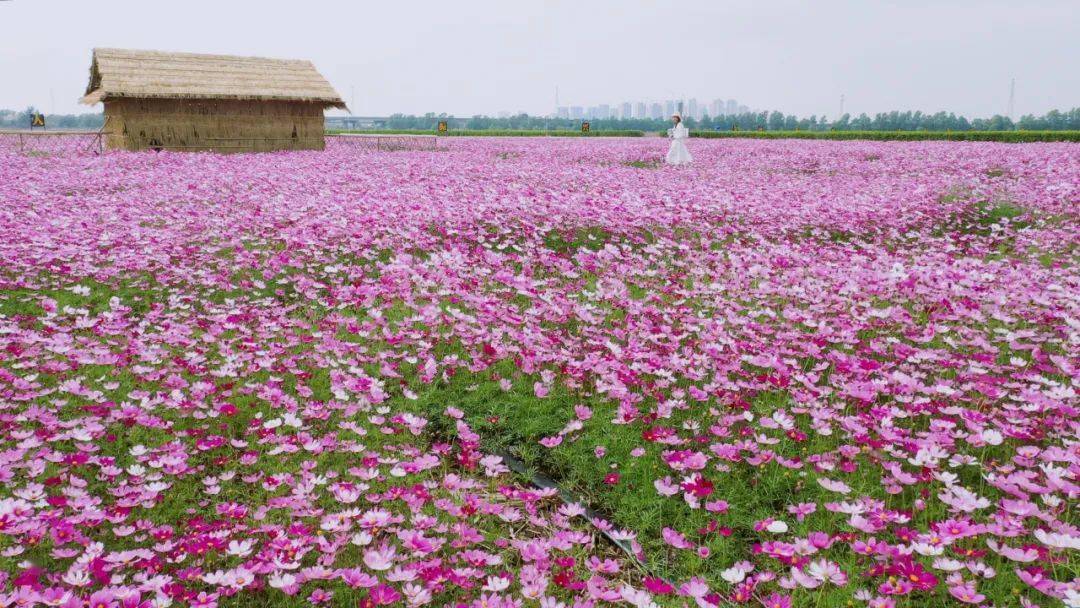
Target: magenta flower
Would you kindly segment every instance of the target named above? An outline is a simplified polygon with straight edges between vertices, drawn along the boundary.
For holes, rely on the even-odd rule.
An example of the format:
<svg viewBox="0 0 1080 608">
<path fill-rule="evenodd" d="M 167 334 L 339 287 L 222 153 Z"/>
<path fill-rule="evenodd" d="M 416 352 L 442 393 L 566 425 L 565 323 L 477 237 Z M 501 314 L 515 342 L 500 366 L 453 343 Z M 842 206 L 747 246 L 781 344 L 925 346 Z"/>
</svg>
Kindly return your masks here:
<svg viewBox="0 0 1080 608">
<path fill-rule="evenodd" d="M 792 608 L 793 604 L 790 596 L 784 595 L 777 593 L 773 593 L 761 599 L 761 603 L 764 608 Z"/>
<path fill-rule="evenodd" d="M 916 590 L 927 591 L 933 589 L 938 583 L 937 577 L 925 570 L 922 565 L 908 558 L 895 562 L 888 573 L 911 584 Z"/>
<path fill-rule="evenodd" d="M 394 588 L 384 584 L 380 584 L 369 591 L 368 598 L 373 601 L 376 605 L 390 605 L 400 600 L 401 596 Z"/>
</svg>

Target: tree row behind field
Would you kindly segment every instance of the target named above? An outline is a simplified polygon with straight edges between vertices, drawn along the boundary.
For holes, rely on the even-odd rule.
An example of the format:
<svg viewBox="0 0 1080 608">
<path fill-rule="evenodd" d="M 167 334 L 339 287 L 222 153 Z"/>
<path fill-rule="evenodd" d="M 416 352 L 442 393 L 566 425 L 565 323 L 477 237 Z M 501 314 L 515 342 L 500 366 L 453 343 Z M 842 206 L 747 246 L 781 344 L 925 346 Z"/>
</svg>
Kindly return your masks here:
<svg viewBox="0 0 1080 608">
<path fill-rule="evenodd" d="M 749 112 L 698 119 L 686 118 L 686 125 L 693 130 L 732 131 L 1008 131 L 1018 130 L 1041 131 L 1080 130 L 1080 107 L 1065 111 L 1053 110 L 1040 116 L 1026 115 L 1015 121 L 1001 115 L 971 119 L 951 113 L 939 112 L 932 114 L 915 111 L 877 113 L 872 117 L 864 113 L 854 117 L 847 113 L 832 121 L 823 116 L 799 117 L 778 112 Z M 463 128 L 469 130 L 500 130 L 535 131 L 580 130 L 582 120 L 519 115 L 499 118 L 478 115 L 464 120 Z M 589 121 L 591 131 L 661 131 L 670 127 L 669 119 L 632 118 L 628 119 L 595 119 Z M 378 129 L 407 130 L 435 130 L 439 122 L 453 117 L 446 114 L 428 113 L 422 116 L 393 114 Z M 98 129 L 103 125 L 103 114 L 86 114 L 74 115 L 50 114 L 45 116 L 49 128 Z M 0 110 L 0 128 L 27 128 L 30 124 L 30 118 L 37 110 L 31 107 L 22 111 Z"/>
<path fill-rule="evenodd" d="M 951 113 L 939 112 L 932 114 L 915 111 L 877 113 L 873 116 L 845 114 L 832 122 L 823 116 L 799 117 L 778 112 L 749 112 L 698 119 L 686 118 L 688 128 L 700 130 L 835 131 L 1000 131 L 1023 130 L 1080 130 L 1080 107 L 1065 111 L 1053 110 L 1041 116 L 1026 115 L 1015 121 L 1002 115 L 971 119 Z M 581 120 L 520 115 L 503 118 L 474 116 L 465 121 L 464 128 L 470 130 L 504 129 L 509 130 L 540 130 L 547 131 L 580 128 Z M 590 130 L 657 131 L 670 128 L 670 119 L 589 119 Z M 383 128 L 407 130 L 434 130 L 440 120 L 451 118 L 448 114 L 429 113 L 422 116 L 396 114 L 389 117 Z"/>
</svg>

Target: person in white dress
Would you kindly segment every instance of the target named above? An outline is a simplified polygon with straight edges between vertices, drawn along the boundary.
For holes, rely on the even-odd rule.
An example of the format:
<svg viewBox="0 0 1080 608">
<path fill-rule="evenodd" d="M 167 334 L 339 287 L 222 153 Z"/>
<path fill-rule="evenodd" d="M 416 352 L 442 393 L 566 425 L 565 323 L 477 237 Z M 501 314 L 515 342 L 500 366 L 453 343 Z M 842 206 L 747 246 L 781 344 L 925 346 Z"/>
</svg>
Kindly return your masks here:
<svg viewBox="0 0 1080 608">
<path fill-rule="evenodd" d="M 689 137 L 689 131 L 682 122 L 680 113 L 675 113 L 672 117 L 674 127 L 668 130 L 668 136 L 673 140 L 666 157 L 666 162 L 671 165 L 684 165 L 688 164 L 693 160 L 687 148 L 684 141 Z"/>
</svg>

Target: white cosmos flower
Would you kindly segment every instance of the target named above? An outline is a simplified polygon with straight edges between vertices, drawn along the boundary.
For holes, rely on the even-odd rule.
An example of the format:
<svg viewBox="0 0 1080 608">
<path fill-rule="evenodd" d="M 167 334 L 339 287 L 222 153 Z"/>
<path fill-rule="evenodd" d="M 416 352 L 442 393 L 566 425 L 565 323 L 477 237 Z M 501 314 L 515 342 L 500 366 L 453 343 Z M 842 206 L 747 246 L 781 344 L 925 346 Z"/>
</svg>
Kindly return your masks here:
<svg viewBox="0 0 1080 608">
<path fill-rule="evenodd" d="M 1039 529 L 1034 532 L 1034 536 L 1045 545 L 1052 548 L 1077 550 L 1080 549 L 1080 537 L 1077 537 L 1065 534 L 1049 532 Z"/>
<path fill-rule="evenodd" d="M 912 549 L 921 555 L 928 556 L 936 556 L 941 555 L 944 551 L 944 547 L 937 545 L 932 545 L 925 543 L 912 543 Z"/>
<path fill-rule="evenodd" d="M 269 577 L 268 581 L 270 586 L 274 588 L 281 589 L 291 586 L 296 583 L 296 578 L 294 575 L 287 573 L 275 573 Z"/>
<path fill-rule="evenodd" d="M 62 578 L 63 582 L 75 587 L 82 587 L 88 585 L 90 581 L 89 573 L 85 570 L 81 569 L 70 569 Z"/>
<path fill-rule="evenodd" d="M 766 526 L 766 530 L 772 533 L 777 534 L 781 534 L 787 532 L 789 528 L 787 524 L 783 521 L 779 520 L 776 520 L 771 522 Z"/>
<path fill-rule="evenodd" d="M 987 429 L 981 432 L 982 439 L 989 445 L 993 446 L 1000 445 L 1003 441 L 1004 437 L 1000 432 L 992 429 Z"/>
<path fill-rule="evenodd" d="M 746 573 L 740 568 L 733 567 L 724 570 L 720 573 L 722 578 L 729 583 L 734 584 L 740 583 L 745 579 Z"/>
<path fill-rule="evenodd" d="M 231 555 L 242 557 L 249 555 L 252 551 L 253 543 L 250 539 L 240 541 L 234 540 L 229 543 L 227 552 Z"/>
</svg>

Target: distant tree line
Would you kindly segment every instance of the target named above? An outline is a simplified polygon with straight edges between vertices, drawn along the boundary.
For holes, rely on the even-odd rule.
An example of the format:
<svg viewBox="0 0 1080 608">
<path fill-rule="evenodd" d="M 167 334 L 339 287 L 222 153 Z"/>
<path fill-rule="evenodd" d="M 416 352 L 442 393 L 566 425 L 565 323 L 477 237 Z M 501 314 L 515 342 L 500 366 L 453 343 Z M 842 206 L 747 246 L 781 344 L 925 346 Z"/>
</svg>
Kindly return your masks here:
<svg viewBox="0 0 1080 608">
<path fill-rule="evenodd" d="M 982 131 L 1041 130 L 1080 130 L 1080 107 L 1066 111 L 1053 110 L 1041 116 L 1026 115 L 1015 121 L 1001 115 L 971 119 L 951 113 L 939 112 L 932 114 L 915 111 L 877 113 L 873 117 L 864 113 L 854 117 L 847 113 L 832 122 L 823 116 L 798 117 L 777 112 L 752 112 L 695 119 L 686 118 L 688 128 L 702 130 L 831 131 Z M 551 130 L 580 129 L 581 120 L 531 116 L 524 114 L 503 118 L 476 116 L 466 119 L 453 118 L 446 114 L 429 113 L 422 116 L 395 114 L 390 117 L 385 127 L 391 129 L 434 130 L 440 120 L 451 120 L 450 127 L 474 130 L 502 129 L 515 130 Z M 631 118 L 627 119 L 589 119 L 590 130 L 628 130 L 657 131 L 671 127 L 668 119 Z"/>
<path fill-rule="evenodd" d="M 1026 115 L 1015 121 L 1001 115 L 971 119 L 951 113 L 939 112 L 932 114 L 915 111 L 878 113 L 871 117 L 864 113 L 854 117 L 847 113 L 832 122 L 823 116 L 798 117 L 777 112 L 750 112 L 697 119 L 686 118 L 688 128 L 700 130 L 829 131 L 1000 131 L 1023 130 L 1080 130 L 1080 107 L 1066 111 L 1052 110 L 1041 116 Z M 383 128 L 406 130 L 434 130 L 441 119 L 451 121 L 450 127 L 474 130 L 580 130 L 581 120 L 531 116 L 526 114 L 500 118 L 477 115 L 466 119 L 454 118 L 446 114 L 429 113 L 422 116 L 393 114 Z M 671 126 L 669 120 L 640 118 L 619 119 L 589 119 L 591 130 L 616 130 L 661 131 Z M 103 113 L 91 114 L 46 114 L 47 128 L 100 129 L 104 121 Z M 0 110 L 0 128 L 28 128 L 35 108 L 31 107 L 22 111 Z"/>
<path fill-rule="evenodd" d="M 104 122 L 104 115 L 100 113 L 76 114 L 46 114 L 46 128 L 81 129 L 93 130 L 100 129 Z M 29 127 L 31 123 L 31 116 L 39 111 L 33 107 L 29 107 L 23 111 L 5 110 L 0 109 L 0 128 L 15 128 L 24 129 Z"/>
</svg>

